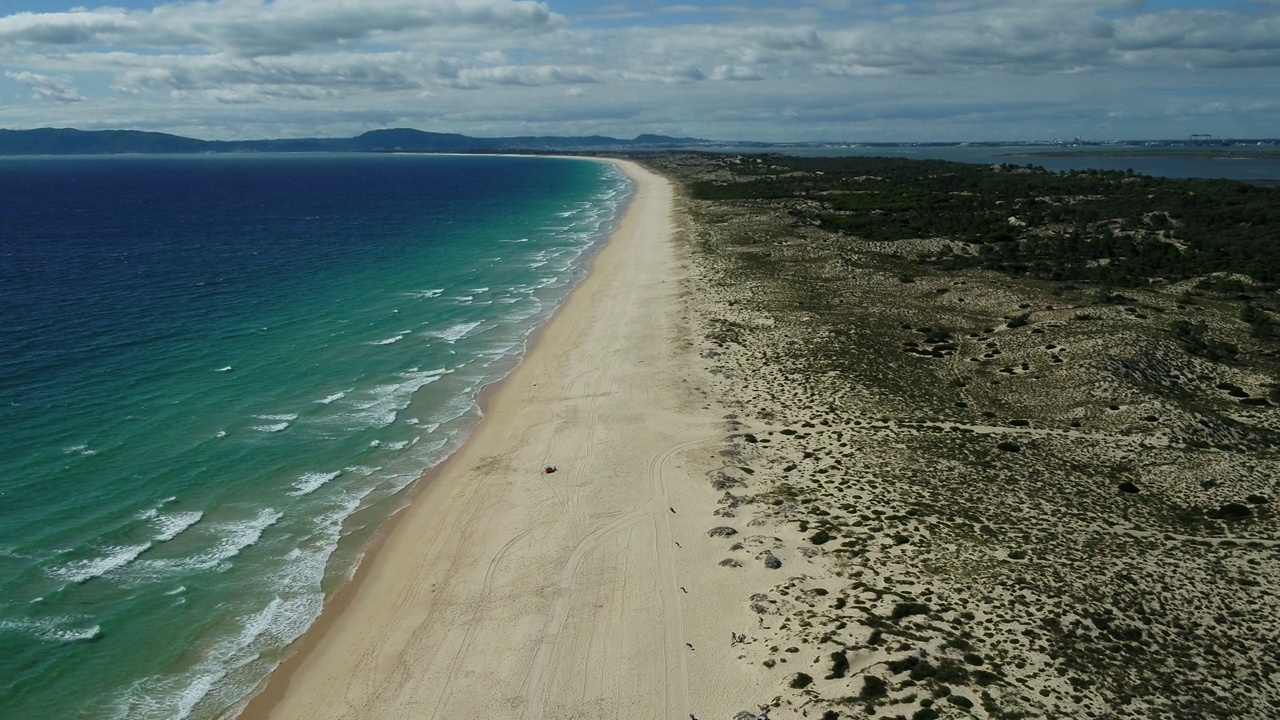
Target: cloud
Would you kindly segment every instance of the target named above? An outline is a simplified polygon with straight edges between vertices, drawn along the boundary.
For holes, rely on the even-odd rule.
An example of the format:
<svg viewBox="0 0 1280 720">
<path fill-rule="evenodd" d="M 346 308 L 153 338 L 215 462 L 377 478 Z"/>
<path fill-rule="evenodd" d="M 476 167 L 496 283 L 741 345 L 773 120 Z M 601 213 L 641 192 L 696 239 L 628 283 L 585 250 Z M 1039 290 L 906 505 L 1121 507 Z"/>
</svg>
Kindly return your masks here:
<svg viewBox="0 0 1280 720">
<path fill-rule="evenodd" d="M 114 89 L 122 92 L 171 91 L 185 92 L 254 87 L 303 87 L 356 90 L 367 92 L 421 88 L 422 83 L 409 68 L 414 64 L 405 53 L 363 54 L 344 53 L 333 55 L 288 57 L 242 58 L 231 56 L 188 56 L 178 55 L 142 58 L 126 54 L 102 57 L 99 66 L 114 67 L 121 72 Z M 328 97 L 310 91 L 311 96 Z"/>
<path fill-rule="evenodd" d="M 764 78 L 755 70 L 749 67 L 733 65 L 719 65 L 714 68 L 708 77 L 713 80 L 748 81 L 760 80 Z"/>
<path fill-rule="evenodd" d="M 86 100 L 71 86 L 69 78 L 56 78 L 25 71 L 6 71 L 5 76 L 31 89 L 32 96 L 40 100 L 68 103 L 80 102 Z"/>
<path fill-rule="evenodd" d="M 589 84 L 599 82 L 598 76 L 595 71 L 584 67 L 574 67 L 515 65 L 504 65 L 488 67 L 470 67 L 458 71 L 455 76 L 447 82 L 450 86 L 461 89 L 477 89 L 486 85 L 533 86 L 576 84 Z"/>
<path fill-rule="evenodd" d="M 467 122 L 477 127 L 433 126 L 462 132 L 522 132 L 528 124 L 552 133 L 556 122 L 576 132 L 649 132 L 768 138 L 831 137 L 868 128 L 881 112 L 888 132 L 952 133 L 981 127 L 982 117 L 1013 131 L 1037 131 L 1057 121 L 1072 126 L 1057 135 L 1087 134 L 1083 122 L 1110 131 L 1208 108 L 1219 114 L 1239 113 L 1248 127 L 1273 127 L 1273 109 L 1249 101 L 1275 91 L 1271 75 L 1280 64 L 1280 2 L 1242 2 L 1227 8 L 1211 0 L 1179 0 L 1177 10 L 1143 0 L 815 0 L 597 4 L 577 0 L 182 0 L 143 10 L 107 8 L 0 16 L 0 72 L 30 88 L 34 98 L 74 104 L 87 123 L 145 122 L 149 129 L 198 128 L 225 121 L 224 137 L 273 126 L 272 137 L 311 125 L 310 135 L 385 121 L 408 125 Z M 26 101 L 5 108 L 6 123 L 71 120 Z"/>
<path fill-rule="evenodd" d="M 379 39 L 389 40 L 418 32 L 507 33 L 542 32 L 563 22 L 543 3 L 524 0 L 364 0 L 219 0 L 161 5 L 149 11 L 128 11 L 112 8 L 60 13 L 22 13 L 0 18 L 0 45 L 92 46 L 103 45 L 166 49 L 206 49 L 251 57 L 289 54 L 321 47 Z"/>
</svg>

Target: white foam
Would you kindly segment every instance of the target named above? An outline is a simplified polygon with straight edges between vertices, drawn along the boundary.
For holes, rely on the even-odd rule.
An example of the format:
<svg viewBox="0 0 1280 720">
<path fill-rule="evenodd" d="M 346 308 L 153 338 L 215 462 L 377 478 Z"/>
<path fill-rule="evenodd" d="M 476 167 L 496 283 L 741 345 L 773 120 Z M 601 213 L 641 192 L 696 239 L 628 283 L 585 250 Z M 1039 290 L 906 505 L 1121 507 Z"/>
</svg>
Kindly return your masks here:
<svg viewBox="0 0 1280 720">
<path fill-rule="evenodd" d="M 402 490 L 420 477 L 421 473 L 406 473 L 389 476 L 385 483 L 389 490 L 393 492 L 398 492 Z"/>
<path fill-rule="evenodd" d="M 235 621 L 238 627 L 230 634 L 199 650 L 199 660 L 195 666 L 178 674 L 150 676 L 136 682 L 114 701 L 113 716 L 121 720 L 180 720 L 198 712 L 203 718 L 206 706 L 216 708 L 240 708 L 260 676 L 248 677 L 240 669 L 293 642 L 315 621 L 323 607 L 324 596 L 321 586 L 329 560 L 338 543 L 344 520 L 357 510 L 371 488 L 341 496 L 329 512 L 316 519 L 313 532 L 301 538 L 302 545 L 278 559 L 280 565 L 264 579 L 264 584 L 275 591 L 272 597 L 243 612 Z"/>
<path fill-rule="evenodd" d="M 489 291 L 491 289 L 488 287 L 479 287 L 477 288 L 472 288 L 468 291 L 475 294 L 482 294 Z"/>
<path fill-rule="evenodd" d="M 203 566 L 210 567 L 236 556 L 245 549 L 257 543 L 265 530 L 275 524 L 284 514 L 272 508 L 261 509 L 257 516 L 248 520 L 220 523 L 217 528 L 226 531 L 213 550 L 205 552 L 201 558 Z"/>
<path fill-rule="evenodd" d="M 403 382 L 380 385 L 365 391 L 366 399 L 357 399 L 353 404 L 356 411 L 355 415 L 363 427 L 384 427 L 396 421 L 398 411 L 408 406 L 414 393 L 425 386 L 452 372 L 452 370 L 438 369 L 429 371 L 413 371 L 399 375 Z"/>
<path fill-rule="evenodd" d="M 441 331 L 426 333 L 431 336 L 442 339 L 449 343 L 453 343 L 464 337 L 481 324 L 481 321 L 456 324 L 445 330 Z"/>
<path fill-rule="evenodd" d="M 254 417 L 264 420 L 291 421 L 296 420 L 298 416 L 295 412 L 292 414 L 277 414 L 255 415 Z"/>
<path fill-rule="evenodd" d="M 467 414 L 476 406 L 474 399 L 469 395 L 474 388 L 467 388 L 462 396 L 455 397 L 446 402 L 442 410 L 432 416 L 428 432 L 433 431 L 441 425 L 448 423 Z"/>
<path fill-rule="evenodd" d="M 467 304 L 472 302 L 474 296 L 467 295 L 463 296 L 458 296 L 451 298 L 457 300 L 461 304 Z"/>
<path fill-rule="evenodd" d="M 518 239 L 503 239 L 499 242 L 510 243 L 520 243 L 529 242 L 529 238 L 522 238 Z"/>
<path fill-rule="evenodd" d="M 125 546 L 111 546 L 103 549 L 105 553 L 102 557 L 73 561 L 48 570 L 51 576 L 74 583 L 81 583 L 93 578 L 99 577 L 128 564 L 152 547 L 152 543 L 148 542 L 144 544 Z"/>
<path fill-rule="evenodd" d="M 253 429 L 258 431 L 270 433 L 281 432 L 289 427 L 289 422 L 281 422 L 268 425 L 253 426 Z"/>
<path fill-rule="evenodd" d="M 86 445 L 81 444 L 81 445 L 70 446 L 64 449 L 64 453 L 85 456 L 89 456 L 96 455 L 99 451 L 91 449 Z"/>
<path fill-rule="evenodd" d="M 66 643 L 93 639 L 101 633 L 101 627 L 96 624 L 85 627 L 67 627 L 84 620 L 77 618 L 63 616 L 59 617 L 35 618 L 16 620 L 0 620 L 0 631 L 18 632 L 39 640 L 50 642 Z"/>
<path fill-rule="evenodd" d="M 340 470 L 328 473 L 309 472 L 304 474 L 291 486 L 295 489 L 287 494 L 294 496 L 300 496 L 309 494 L 315 491 L 330 481 L 338 477 L 342 474 Z"/>
<path fill-rule="evenodd" d="M 157 526 L 159 531 L 156 537 L 156 542 L 166 542 L 176 537 L 184 531 L 199 522 L 203 517 L 204 513 L 199 511 L 189 511 L 158 515 L 153 518 L 153 523 Z"/>
<path fill-rule="evenodd" d="M 228 372 L 233 370 L 233 366 L 224 366 L 224 367 L 216 369 L 215 372 Z"/>
<path fill-rule="evenodd" d="M 314 402 L 318 403 L 327 405 L 346 396 L 348 391 L 339 391 Z"/>
<path fill-rule="evenodd" d="M 412 291 L 405 294 L 409 296 L 417 298 L 432 298 L 440 296 L 446 290 L 442 289 L 430 289 L 428 290 Z"/>
<path fill-rule="evenodd" d="M 213 570 L 259 541 L 264 531 L 278 521 L 284 514 L 271 508 L 264 508 L 252 519 L 217 523 L 209 527 L 208 531 L 219 535 L 216 545 L 197 554 L 183 558 L 148 560 L 139 561 L 130 571 L 136 570 L 136 580 L 151 581 L 170 577 L 175 573 Z"/>
<path fill-rule="evenodd" d="M 543 303 L 535 300 L 530 306 L 520 310 L 514 311 L 503 316 L 502 321 L 508 324 L 518 324 L 540 313 L 544 308 Z"/>
<path fill-rule="evenodd" d="M 382 340 L 372 341 L 368 344 L 375 345 L 389 345 L 398 342 L 406 337 L 411 331 L 404 331 L 399 334 Z"/>
<path fill-rule="evenodd" d="M 227 432 L 225 430 L 221 430 L 214 434 L 216 438 L 222 438 L 227 436 Z"/>
</svg>

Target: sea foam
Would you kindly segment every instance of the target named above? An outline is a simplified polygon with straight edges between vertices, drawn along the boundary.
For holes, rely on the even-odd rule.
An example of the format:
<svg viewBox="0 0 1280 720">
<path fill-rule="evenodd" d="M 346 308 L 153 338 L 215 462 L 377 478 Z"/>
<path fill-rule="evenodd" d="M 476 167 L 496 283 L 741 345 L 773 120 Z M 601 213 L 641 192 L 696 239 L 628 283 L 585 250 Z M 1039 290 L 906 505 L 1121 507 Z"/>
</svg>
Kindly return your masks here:
<svg viewBox="0 0 1280 720">
<path fill-rule="evenodd" d="M 95 639 L 101 632 L 100 625 L 83 626 L 83 619 L 67 617 L 47 617 L 45 618 L 32 618 L 13 620 L 0 620 L 0 632 L 18 632 L 42 641 L 60 643 L 65 643 Z"/>
<path fill-rule="evenodd" d="M 402 332 L 391 337 L 376 341 L 372 341 L 368 344 L 375 345 L 389 345 L 400 341 L 410 334 L 410 331 L 402 331 Z"/>
<path fill-rule="evenodd" d="M 279 421 L 267 424 L 252 426 L 254 430 L 262 432 L 271 433 L 281 432 L 289 427 L 290 423 L 299 416 L 296 414 L 268 414 L 266 415 L 254 415 L 256 419 L 264 420 Z"/>
<path fill-rule="evenodd" d="M 341 470 L 327 473 L 312 472 L 304 473 L 292 486 L 294 490 L 287 494 L 294 496 L 300 496 L 310 494 L 329 482 L 342 474 Z"/>
<path fill-rule="evenodd" d="M 188 511 L 166 514 L 158 514 L 150 520 L 159 530 L 155 539 L 159 542 L 166 542 L 173 539 L 186 530 L 200 521 L 205 513 L 198 511 Z"/>
<path fill-rule="evenodd" d="M 72 561 L 50 569 L 49 574 L 56 578 L 76 583 L 82 583 L 127 565 L 152 547 L 151 542 L 141 544 L 124 546 L 110 546 L 103 549 L 103 555 L 95 558 Z"/>
<path fill-rule="evenodd" d="M 411 297 L 426 299 L 437 297 L 441 295 L 445 292 L 445 288 L 433 289 L 416 291 L 412 291 L 405 294 Z"/>
<path fill-rule="evenodd" d="M 384 427 L 394 422 L 400 410 L 408 406 L 414 393 L 453 371 L 442 369 L 427 371 L 416 371 L 400 374 L 401 381 L 376 386 L 366 391 L 352 403 L 357 413 L 346 417 L 356 420 L 360 427 Z"/>
<path fill-rule="evenodd" d="M 444 340 L 449 343 L 453 343 L 467 336 L 473 330 L 481 325 L 481 321 L 473 321 L 475 322 L 462 323 L 456 324 L 443 331 L 430 332 L 425 334 Z"/>
<path fill-rule="evenodd" d="M 255 516 L 249 519 L 216 523 L 208 527 L 204 532 L 217 535 L 216 545 L 188 557 L 138 561 L 130 570 L 130 580 L 137 582 L 152 582 L 169 578 L 175 574 L 220 569 L 224 563 L 258 542 L 265 530 L 279 521 L 284 514 L 272 508 L 264 508 Z"/>
</svg>

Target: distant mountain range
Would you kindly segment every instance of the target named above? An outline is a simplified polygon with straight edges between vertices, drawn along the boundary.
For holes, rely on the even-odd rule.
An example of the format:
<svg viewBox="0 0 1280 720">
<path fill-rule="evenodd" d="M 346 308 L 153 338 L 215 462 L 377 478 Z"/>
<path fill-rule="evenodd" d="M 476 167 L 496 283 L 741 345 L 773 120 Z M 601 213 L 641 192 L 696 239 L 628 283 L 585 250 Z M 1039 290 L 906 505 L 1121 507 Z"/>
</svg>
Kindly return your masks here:
<svg viewBox="0 0 1280 720">
<path fill-rule="evenodd" d="M 628 140 L 604 136 L 526 136 L 487 138 L 403 128 L 369 131 L 352 138 L 314 138 L 220 141 L 201 140 L 163 133 L 126 130 L 83 131 L 69 128 L 42 128 L 25 130 L 0 130 L 0 156 L 30 155 L 294 152 L 446 152 L 471 153 L 524 152 L 592 152 L 730 148 L 760 151 L 768 150 L 783 151 L 788 148 L 989 147 L 1022 146 L 1052 148 L 1168 149 L 1177 148 L 1201 151 L 1216 147 L 1273 149 L 1280 144 L 1278 139 L 1160 140 L 1089 141 L 869 142 L 798 142 L 716 141 L 697 138 L 644 134 Z"/>
<path fill-rule="evenodd" d="M 505 152 L 587 151 L 691 148 L 722 144 L 695 138 L 682 138 L 645 134 L 630 140 L 601 136 L 560 137 L 556 136 L 536 136 L 481 138 L 458 134 L 426 132 L 413 129 L 390 129 L 370 131 L 351 138 L 316 138 L 228 141 L 207 141 L 163 133 L 126 130 L 83 131 L 69 128 L 42 128 L 26 130 L 0 130 L 0 155 L 57 155 L 80 154 L 280 152 Z"/>
</svg>

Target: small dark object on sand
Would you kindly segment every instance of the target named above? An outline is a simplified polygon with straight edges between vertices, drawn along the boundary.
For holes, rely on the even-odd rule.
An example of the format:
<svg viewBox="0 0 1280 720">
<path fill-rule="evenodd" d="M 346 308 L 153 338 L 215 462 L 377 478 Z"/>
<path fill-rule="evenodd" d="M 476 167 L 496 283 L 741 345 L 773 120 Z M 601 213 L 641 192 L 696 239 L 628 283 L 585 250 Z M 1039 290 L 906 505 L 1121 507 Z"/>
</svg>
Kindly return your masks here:
<svg viewBox="0 0 1280 720">
<path fill-rule="evenodd" d="M 670 512 L 674 514 L 677 511 L 673 508 L 675 507 L 669 507 Z"/>
<path fill-rule="evenodd" d="M 544 473 L 549 474 L 557 472 L 558 468 L 554 466 L 544 466 Z"/>
</svg>

